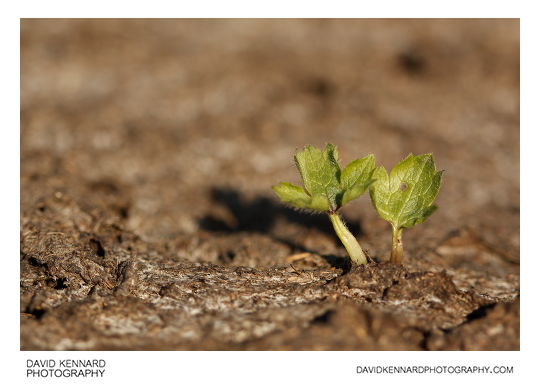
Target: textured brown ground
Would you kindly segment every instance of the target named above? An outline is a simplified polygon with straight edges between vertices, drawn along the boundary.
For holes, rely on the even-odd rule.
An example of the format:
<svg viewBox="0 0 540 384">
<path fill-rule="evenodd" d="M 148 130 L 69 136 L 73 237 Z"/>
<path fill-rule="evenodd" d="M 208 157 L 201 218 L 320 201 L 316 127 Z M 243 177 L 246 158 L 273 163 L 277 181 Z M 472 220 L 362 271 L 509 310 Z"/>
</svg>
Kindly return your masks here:
<svg viewBox="0 0 540 384">
<path fill-rule="evenodd" d="M 21 24 L 21 349 L 405 349 L 519 349 L 519 23 L 514 20 L 163 20 L 147 21 L 23 20 Z M 405 232 L 405 265 L 389 265 L 390 225 L 378 218 L 366 195 L 343 209 L 347 222 L 375 262 L 367 266 L 349 268 L 344 248 L 338 243 L 326 217 L 295 212 L 277 202 L 269 186 L 283 180 L 299 181 L 291 159 L 295 150 L 307 144 L 321 146 L 330 141 L 338 145 L 343 163 L 372 152 L 388 168 L 409 153 L 433 152 L 439 169 L 446 169 L 436 212 L 426 223 Z"/>
</svg>

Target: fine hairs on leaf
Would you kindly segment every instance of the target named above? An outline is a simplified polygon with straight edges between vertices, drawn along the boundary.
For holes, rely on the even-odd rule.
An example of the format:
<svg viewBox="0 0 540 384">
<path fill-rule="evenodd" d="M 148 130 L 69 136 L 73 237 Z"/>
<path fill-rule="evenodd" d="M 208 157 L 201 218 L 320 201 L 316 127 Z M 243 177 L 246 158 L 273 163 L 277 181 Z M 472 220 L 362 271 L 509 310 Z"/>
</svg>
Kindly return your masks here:
<svg viewBox="0 0 540 384">
<path fill-rule="evenodd" d="M 426 220 L 438 208 L 433 204 L 440 188 L 442 171 L 437 171 L 431 154 L 426 154 L 415 156 L 410 154 L 388 173 L 383 166 L 377 167 L 373 174 L 374 181 L 370 186 L 370 195 L 373 205 L 381 217 L 392 225 L 392 241 L 391 262 L 400 264 L 403 256 L 402 229 L 409 228 Z"/>
<path fill-rule="evenodd" d="M 346 204 L 362 195 L 374 182 L 373 174 L 375 169 L 375 157 L 371 154 L 363 158 L 352 161 L 342 170 L 339 165 L 338 152 L 336 147 L 332 144 L 327 144 L 326 148 L 322 150 L 311 146 L 307 146 L 295 154 L 294 159 L 302 179 L 304 187 L 285 182 L 272 187 L 277 196 L 284 202 L 296 208 L 304 210 L 327 213 L 338 236 L 347 250 L 353 262 L 360 264 L 367 264 L 367 259 L 362 249 L 354 237 L 347 228 L 338 214 L 338 210 Z"/>
</svg>

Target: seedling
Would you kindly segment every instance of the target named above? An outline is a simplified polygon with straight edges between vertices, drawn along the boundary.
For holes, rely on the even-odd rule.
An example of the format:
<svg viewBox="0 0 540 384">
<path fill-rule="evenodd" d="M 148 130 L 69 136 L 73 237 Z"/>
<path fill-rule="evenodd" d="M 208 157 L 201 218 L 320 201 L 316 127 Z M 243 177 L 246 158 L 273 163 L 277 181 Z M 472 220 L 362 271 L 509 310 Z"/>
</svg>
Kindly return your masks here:
<svg viewBox="0 0 540 384">
<path fill-rule="evenodd" d="M 338 210 L 346 204 L 364 193 L 373 181 L 372 177 L 375 167 L 375 159 L 373 155 L 369 155 L 361 159 L 354 160 L 341 170 L 338 161 L 338 151 L 334 145 L 328 144 L 323 151 L 311 146 L 307 146 L 295 154 L 295 162 L 303 180 L 304 188 L 287 182 L 282 182 L 278 185 L 273 186 L 273 190 L 282 201 L 300 209 L 317 212 L 323 212 L 327 213 L 336 233 L 347 250 L 351 260 L 359 264 L 367 264 L 367 259 L 362 249 L 356 239 L 347 228 L 339 215 Z"/>
<path fill-rule="evenodd" d="M 392 225 L 392 246 L 390 262 L 400 264 L 403 256 L 402 230 L 413 226 L 426 220 L 437 208 L 433 203 L 439 191 L 441 181 L 442 171 L 437 171 L 431 154 L 414 156 L 410 153 L 406 158 L 396 165 L 389 174 L 383 166 L 377 167 L 373 174 L 375 181 L 370 187 L 370 194 L 373 205 L 381 217 Z"/>
</svg>

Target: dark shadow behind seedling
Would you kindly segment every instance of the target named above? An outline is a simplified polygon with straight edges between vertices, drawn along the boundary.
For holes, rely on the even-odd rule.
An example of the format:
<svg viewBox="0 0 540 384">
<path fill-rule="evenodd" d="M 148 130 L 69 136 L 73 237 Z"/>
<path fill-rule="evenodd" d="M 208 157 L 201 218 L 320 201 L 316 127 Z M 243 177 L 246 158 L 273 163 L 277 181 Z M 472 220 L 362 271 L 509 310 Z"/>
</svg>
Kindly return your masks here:
<svg viewBox="0 0 540 384">
<path fill-rule="evenodd" d="M 304 212 L 296 211 L 267 196 L 258 196 L 252 199 L 247 199 L 237 190 L 231 188 L 213 187 L 210 192 L 210 198 L 214 204 L 218 204 L 227 209 L 234 218 L 234 224 L 228 222 L 211 214 L 206 215 L 198 220 L 199 228 L 208 231 L 230 233 L 238 232 L 259 233 L 268 235 L 292 248 L 302 252 L 313 252 L 292 239 L 275 235 L 274 230 L 278 221 L 282 220 L 303 227 L 308 231 L 314 231 L 332 238 L 339 245 L 339 239 L 335 237 L 334 229 L 326 216 L 317 214 L 308 214 Z M 363 234 L 361 227 L 357 222 L 345 216 L 349 229 L 359 237 Z M 341 259 L 333 255 L 325 255 L 324 258 L 332 265 L 342 265 Z"/>
</svg>

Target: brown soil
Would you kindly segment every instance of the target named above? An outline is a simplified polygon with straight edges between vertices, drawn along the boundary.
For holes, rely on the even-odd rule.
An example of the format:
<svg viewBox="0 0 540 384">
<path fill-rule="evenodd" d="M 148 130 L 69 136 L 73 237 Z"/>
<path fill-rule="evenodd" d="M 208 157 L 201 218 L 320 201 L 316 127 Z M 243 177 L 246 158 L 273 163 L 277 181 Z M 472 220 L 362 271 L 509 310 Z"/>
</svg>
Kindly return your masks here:
<svg viewBox="0 0 540 384">
<path fill-rule="evenodd" d="M 512 350 L 519 349 L 519 26 L 518 20 L 23 20 L 21 24 L 21 349 L 225 349 Z M 269 186 L 283 180 L 300 181 L 291 159 L 295 149 L 308 144 L 323 146 L 327 141 L 338 145 L 343 163 L 372 152 L 388 168 L 409 153 L 433 152 L 438 167 L 445 170 L 437 211 L 426 223 L 404 232 L 405 258 L 403 267 L 389 264 L 390 226 L 376 215 L 366 195 L 344 208 L 345 221 L 375 262 L 363 267 L 351 266 L 326 217 L 296 212 L 277 202 Z"/>
</svg>

